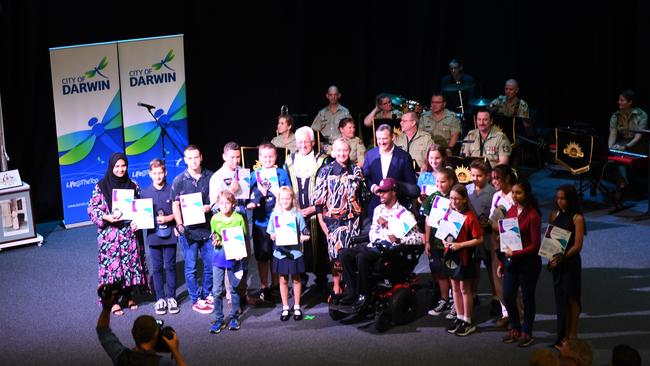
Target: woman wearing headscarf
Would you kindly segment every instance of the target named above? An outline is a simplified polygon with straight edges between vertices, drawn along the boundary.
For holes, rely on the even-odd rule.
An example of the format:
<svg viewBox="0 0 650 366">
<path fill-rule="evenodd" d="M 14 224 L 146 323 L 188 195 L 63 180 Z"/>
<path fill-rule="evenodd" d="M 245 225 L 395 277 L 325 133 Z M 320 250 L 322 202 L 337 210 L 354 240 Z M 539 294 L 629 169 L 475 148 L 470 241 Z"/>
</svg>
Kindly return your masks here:
<svg viewBox="0 0 650 366">
<path fill-rule="evenodd" d="M 88 207 L 88 212 L 92 222 L 98 226 L 98 274 L 99 286 L 110 285 L 119 285 L 119 301 L 112 307 L 112 312 L 117 315 L 123 315 L 122 306 L 127 306 L 133 310 L 137 309 L 137 305 L 133 298 L 133 293 L 136 288 L 146 290 L 148 286 L 148 276 L 142 239 L 138 238 L 130 223 L 123 219 L 123 213 L 113 206 L 113 189 L 134 189 L 134 199 L 140 196 L 140 188 L 129 178 L 127 157 L 122 153 L 113 153 L 110 158 L 105 176 L 98 182 L 93 191 Z"/>
</svg>

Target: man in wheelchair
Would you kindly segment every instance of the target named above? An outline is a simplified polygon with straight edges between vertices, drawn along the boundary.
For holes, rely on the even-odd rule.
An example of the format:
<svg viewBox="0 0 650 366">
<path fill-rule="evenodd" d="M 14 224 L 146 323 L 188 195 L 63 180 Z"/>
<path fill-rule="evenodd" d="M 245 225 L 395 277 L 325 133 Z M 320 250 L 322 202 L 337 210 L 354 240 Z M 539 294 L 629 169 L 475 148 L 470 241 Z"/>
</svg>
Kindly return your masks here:
<svg viewBox="0 0 650 366">
<path fill-rule="evenodd" d="M 375 208 L 369 233 L 369 243 L 361 243 L 354 247 L 343 249 L 340 255 L 343 268 L 343 279 L 346 286 L 345 295 L 340 299 L 340 304 L 352 304 L 354 309 L 358 311 L 368 305 L 370 288 L 368 280 L 376 263 L 381 257 L 381 252 L 391 251 L 402 245 L 423 245 L 423 235 L 418 228 L 412 213 L 403 207 L 397 200 L 398 183 L 395 179 L 389 177 L 382 180 L 376 189 L 380 199 L 380 205 Z"/>
</svg>

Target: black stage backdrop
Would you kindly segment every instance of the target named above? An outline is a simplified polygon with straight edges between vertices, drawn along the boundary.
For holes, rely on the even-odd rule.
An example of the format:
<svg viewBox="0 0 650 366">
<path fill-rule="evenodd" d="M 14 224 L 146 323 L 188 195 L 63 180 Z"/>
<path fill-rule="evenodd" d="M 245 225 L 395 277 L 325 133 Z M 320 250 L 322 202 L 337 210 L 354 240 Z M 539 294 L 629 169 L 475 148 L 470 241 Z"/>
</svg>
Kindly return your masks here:
<svg viewBox="0 0 650 366">
<path fill-rule="evenodd" d="M 0 82 L 10 168 L 19 168 L 23 179 L 31 184 L 37 221 L 62 218 L 48 47 L 60 46 L 184 33 L 190 141 L 202 147 L 205 167 L 216 169 L 221 163 L 221 147 L 231 139 L 251 146 L 273 136 L 280 105 L 288 105 L 290 113 L 298 115 L 298 125 L 310 123 L 317 111 L 326 104 L 325 91 L 330 84 L 339 85 L 343 102 L 357 119 L 371 110 L 375 94 L 386 91 L 428 104 L 429 95 L 436 89 L 451 57 L 461 58 L 466 72 L 477 79 L 482 96 L 492 98 L 503 93 L 504 80 L 513 77 L 520 81 L 520 96 L 538 111 L 540 123 L 553 127 L 577 120 L 590 123 L 605 136 L 610 115 L 615 110 L 618 92 L 625 87 L 637 90 L 637 105 L 650 110 L 648 38 L 650 3 L 641 1 L 621 1 L 600 3 L 500 1 L 328 1 L 236 2 L 178 1 L 173 4 L 165 2 L 114 1 L 105 3 L 20 0 L 0 0 L 1 26 Z"/>
</svg>

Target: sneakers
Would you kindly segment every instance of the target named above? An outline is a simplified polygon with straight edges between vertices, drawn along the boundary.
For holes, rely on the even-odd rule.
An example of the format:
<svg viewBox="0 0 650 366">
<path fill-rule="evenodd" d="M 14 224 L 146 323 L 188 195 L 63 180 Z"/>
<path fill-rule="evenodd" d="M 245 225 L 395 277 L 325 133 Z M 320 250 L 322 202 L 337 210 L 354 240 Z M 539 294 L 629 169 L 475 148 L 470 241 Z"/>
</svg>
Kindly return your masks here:
<svg viewBox="0 0 650 366">
<path fill-rule="evenodd" d="M 207 304 L 206 300 L 199 299 L 196 303 L 193 304 L 192 309 L 197 312 L 201 314 L 209 314 L 213 312 L 215 306 Z"/>
<path fill-rule="evenodd" d="M 209 332 L 212 334 L 218 334 L 222 332 L 222 331 L 226 329 L 226 325 L 225 322 L 215 322 L 211 327 Z"/>
<path fill-rule="evenodd" d="M 235 318 L 231 318 L 230 322 L 229 323 L 229 327 L 228 325 L 229 330 L 239 330 L 240 328 L 240 324 L 239 320 Z"/>
<path fill-rule="evenodd" d="M 214 305 L 214 299 L 213 295 L 208 295 L 205 299 L 205 303 L 208 305 L 213 307 Z"/>
<path fill-rule="evenodd" d="M 518 347 L 527 347 L 533 343 L 534 339 L 532 336 L 524 332 L 522 332 L 519 338 L 518 344 Z"/>
<path fill-rule="evenodd" d="M 171 297 L 167 299 L 167 307 L 170 314 L 175 314 L 179 313 L 180 309 L 178 306 L 176 299 L 172 297 Z"/>
<path fill-rule="evenodd" d="M 467 336 L 473 333 L 477 330 L 475 324 L 468 322 L 463 321 L 461 325 L 457 328 L 454 334 L 462 337 Z"/>
<path fill-rule="evenodd" d="M 454 321 L 450 323 L 448 327 L 446 329 L 447 332 L 451 334 L 455 334 L 460 328 L 461 326 L 464 322 L 463 321 L 459 319 L 455 319 Z"/>
<path fill-rule="evenodd" d="M 445 311 L 449 310 L 449 304 L 448 300 L 440 299 L 437 304 L 434 308 L 428 311 L 428 314 L 432 316 L 437 316 L 444 312 Z"/>
<path fill-rule="evenodd" d="M 167 313 L 167 302 L 164 300 L 166 299 L 160 299 L 155 303 L 154 307 L 155 309 L 155 313 L 158 315 L 163 315 Z"/>
<path fill-rule="evenodd" d="M 502 342 L 505 343 L 513 343 L 519 340 L 520 336 L 520 335 L 519 331 L 515 329 L 511 329 L 507 334 L 506 336 L 502 338 Z"/>
<path fill-rule="evenodd" d="M 450 306 L 449 312 L 446 314 L 445 318 L 449 320 L 452 320 L 457 318 L 457 314 L 455 306 L 454 307 L 452 303 Z"/>
</svg>

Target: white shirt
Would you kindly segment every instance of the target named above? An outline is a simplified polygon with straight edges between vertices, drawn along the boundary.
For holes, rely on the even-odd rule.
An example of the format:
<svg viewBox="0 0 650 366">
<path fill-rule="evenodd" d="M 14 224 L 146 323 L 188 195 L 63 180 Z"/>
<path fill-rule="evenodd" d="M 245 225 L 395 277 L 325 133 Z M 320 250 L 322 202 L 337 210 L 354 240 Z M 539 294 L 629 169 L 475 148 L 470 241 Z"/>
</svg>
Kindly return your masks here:
<svg viewBox="0 0 650 366">
<path fill-rule="evenodd" d="M 386 178 L 390 165 L 395 147 L 395 145 L 394 144 L 391 150 L 387 152 L 383 152 L 382 150 L 378 151 L 380 152 L 380 158 L 382 173 L 382 178 Z"/>
</svg>

